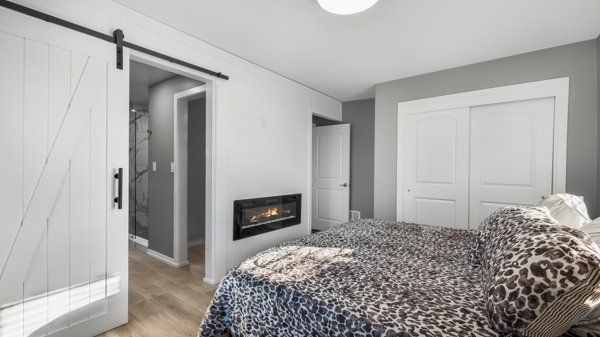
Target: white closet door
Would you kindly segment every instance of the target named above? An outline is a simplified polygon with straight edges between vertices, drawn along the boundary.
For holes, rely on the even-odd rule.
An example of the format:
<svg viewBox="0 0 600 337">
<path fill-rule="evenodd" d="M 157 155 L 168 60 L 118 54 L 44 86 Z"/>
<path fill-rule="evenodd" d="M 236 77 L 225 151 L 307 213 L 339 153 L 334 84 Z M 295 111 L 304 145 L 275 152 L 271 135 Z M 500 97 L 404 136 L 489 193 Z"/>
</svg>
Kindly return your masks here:
<svg viewBox="0 0 600 337">
<path fill-rule="evenodd" d="M 405 123 L 405 161 L 404 221 L 416 223 L 438 225 L 456 228 L 467 228 L 468 222 L 468 182 L 469 142 L 469 108 L 461 108 L 432 112 L 415 114 L 406 116 Z"/>
<path fill-rule="evenodd" d="M 511 205 L 536 205 L 542 196 L 552 194 L 554 97 L 473 107 L 471 111 L 470 228 L 477 228 L 483 219 L 497 209 Z"/>
<path fill-rule="evenodd" d="M 112 208 L 112 168 L 127 166 L 127 144 L 128 128 L 127 95 L 127 72 L 115 69 L 115 45 L 1 8 L 0 13 L 0 161 L 0 211 L 3 219 L 0 224 L 0 336 L 88 336 L 97 334 L 127 321 L 127 209 L 117 210 Z"/>
</svg>

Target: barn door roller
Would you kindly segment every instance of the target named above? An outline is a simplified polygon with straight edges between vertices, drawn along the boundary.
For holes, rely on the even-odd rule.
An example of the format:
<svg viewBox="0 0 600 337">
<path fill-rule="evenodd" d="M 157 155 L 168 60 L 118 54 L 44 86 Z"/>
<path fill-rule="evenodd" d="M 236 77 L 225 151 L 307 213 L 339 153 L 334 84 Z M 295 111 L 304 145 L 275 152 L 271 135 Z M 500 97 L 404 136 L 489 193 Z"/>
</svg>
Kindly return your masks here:
<svg viewBox="0 0 600 337">
<path fill-rule="evenodd" d="M 5 0 L 0 0 L 0 6 L 33 17 L 85 34 L 116 45 L 116 67 L 123 70 L 123 47 L 125 47 L 139 51 L 167 61 L 187 67 L 212 76 L 222 79 L 229 80 L 227 75 L 186 62 L 138 45 L 128 42 L 124 40 L 124 32 L 120 29 L 115 30 L 111 36 L 54 16 Z"/>
</svg>

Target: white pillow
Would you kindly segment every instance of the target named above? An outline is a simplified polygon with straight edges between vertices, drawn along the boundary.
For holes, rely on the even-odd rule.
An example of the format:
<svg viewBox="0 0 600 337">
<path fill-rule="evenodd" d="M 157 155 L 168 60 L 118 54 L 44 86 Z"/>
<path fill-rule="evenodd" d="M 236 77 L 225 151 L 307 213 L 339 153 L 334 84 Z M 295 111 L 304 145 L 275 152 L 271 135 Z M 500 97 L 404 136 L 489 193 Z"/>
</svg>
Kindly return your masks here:
<svg viewBox="0 0 600 337">
<path fill-rule="evenodd" d="M 543 198 L 538 205 L 547 207 L 552 217 L 561 225 L 575 228 L 579 228 L 590 220 L 587 209 L 582 197 L 566 194 L 556 194 Z"/>
</svg>

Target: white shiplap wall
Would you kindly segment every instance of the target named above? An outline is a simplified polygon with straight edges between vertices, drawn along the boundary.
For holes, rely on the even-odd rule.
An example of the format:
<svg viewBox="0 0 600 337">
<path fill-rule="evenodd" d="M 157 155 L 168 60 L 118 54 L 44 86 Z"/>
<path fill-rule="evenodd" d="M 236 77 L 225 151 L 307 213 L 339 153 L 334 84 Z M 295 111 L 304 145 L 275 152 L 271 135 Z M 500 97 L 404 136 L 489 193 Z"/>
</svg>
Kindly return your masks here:
<svg viewBox="0 0 600 337">
<path fill-rule="evenodd" d="M 331 98 L 246 61 L 120 5 L 108 0 L 20 0 L 19 3 L 108 34 L 118 28 L 123 29 L 126 40 L 202 66 L 222 72 L 230 76 L 230 81 L 217 80 L 215 89 L 216 105 L 216 211 L 214 259 L 206 277 L 218 282 L 227 269 L 248 256 L 279 242 L 308 234 L 310 217 L 310 183 L 311 119 L 313 113 L 336 120 L 341 120 L 341 103 Z M 289 193 L 302 193 L 303 199 L 301 225 L 234 242 L 232 236 L 233 200 Z"/>
</svg>

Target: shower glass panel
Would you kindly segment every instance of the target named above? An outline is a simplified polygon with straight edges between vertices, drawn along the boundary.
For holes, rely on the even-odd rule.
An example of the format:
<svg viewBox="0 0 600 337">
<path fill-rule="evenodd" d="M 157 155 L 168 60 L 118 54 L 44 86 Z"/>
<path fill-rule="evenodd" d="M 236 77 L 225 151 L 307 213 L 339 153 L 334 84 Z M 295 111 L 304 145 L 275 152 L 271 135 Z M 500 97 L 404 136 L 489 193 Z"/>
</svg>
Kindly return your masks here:
<svg viewBox="0 0 600 337">
<path fill-rule="evenodd" d="M 132 105 L 130 109 L 130 122 L 129 171 L 130 182 L 129 187 L 129 234 L 132 239 L 140 238 L 144 240 L 135 240 L 139 243 L 148 240 L 148 172 L 149 168 L 148 155 L 148 141 L 151 134 L 148 123 L 148 106 Z"/>
</svg>

